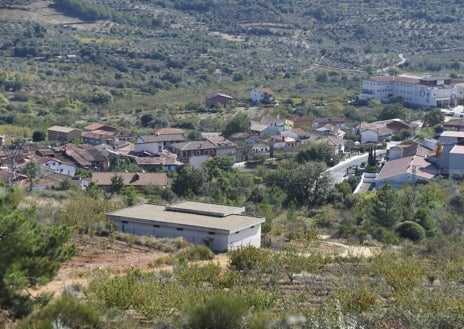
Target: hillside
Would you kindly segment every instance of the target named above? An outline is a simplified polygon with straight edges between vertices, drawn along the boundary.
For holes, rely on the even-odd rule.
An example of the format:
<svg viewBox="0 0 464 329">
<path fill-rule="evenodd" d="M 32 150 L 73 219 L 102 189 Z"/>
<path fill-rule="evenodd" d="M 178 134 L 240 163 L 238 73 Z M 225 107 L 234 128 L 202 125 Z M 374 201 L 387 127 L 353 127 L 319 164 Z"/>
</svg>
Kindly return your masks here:
<svg viewBox="0 0 464 329">
<path fill-rule="evenodd" d="M 451 74 L 459 80 L 464 39 L 456 25 L 464 8 L 460 1 L 424 2 L 419 7 L 412 1 L 357 2 L 328 0 L 322 4 L 315 1 L 205 1 L 161 0 L 124 2 L 108 0 L 58 0 L 52 1 L 30 0 L 10 0 L 0 5 L 0 30 L 2 37 L 0 44 L 0 88 L 7 99 L 0 102 L 1 111 L 0 122 L 24 126 L 44 128 L 51 124 L 73 124 L 76 120 L 98 118 L 120 113 L 131 114 L 158 109 L 168 109 L 177 104 L 202 103 L 205 95 L 217 91 L 225 92 L 245 101 L 252 86 L 269 85 L 282 97 L 338 97 L 346 101 L 358 91 L 363 77 L 400 61 L 399 53 L 407 59 L 403 66 L 403 70 Z"/>
</svg>

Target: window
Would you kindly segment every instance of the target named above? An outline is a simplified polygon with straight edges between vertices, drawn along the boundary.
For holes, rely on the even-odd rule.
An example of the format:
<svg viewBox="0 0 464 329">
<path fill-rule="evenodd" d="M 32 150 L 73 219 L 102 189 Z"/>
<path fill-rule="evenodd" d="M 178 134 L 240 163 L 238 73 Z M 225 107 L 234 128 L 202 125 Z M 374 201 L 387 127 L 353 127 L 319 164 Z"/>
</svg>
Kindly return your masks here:
<svg viewBox="0 0 464 329">
<path fill-rule="evenodd" d="M 154 224 L 153 227 L 158 228 L 160 228 L 160 225 L 156 224 Z"/>
<path fill-rule="evenodd" d="M 185 229 L 181 228 L 176 228 L 177 231 L 183 231 Z"/>
<path fill-rule="evenodd" d="M 215 235 L 215 232 L 208 232 L 209 235 Z"/>
<path fill-rule="evenodd" d="M 122 221 L 123 224 L 128 224 L 128 221 Z"/>
</svg>

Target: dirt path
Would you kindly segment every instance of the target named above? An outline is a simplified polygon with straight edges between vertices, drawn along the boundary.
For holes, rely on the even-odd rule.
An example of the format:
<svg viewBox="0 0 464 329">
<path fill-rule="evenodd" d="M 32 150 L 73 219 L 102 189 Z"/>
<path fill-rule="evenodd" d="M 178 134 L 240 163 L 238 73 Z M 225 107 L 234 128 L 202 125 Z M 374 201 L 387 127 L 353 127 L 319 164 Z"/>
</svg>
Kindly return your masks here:
<svg viewBox="0 0 464 329">
<path fill-rule="evenodd" d="M 77 251 L 74 257 L 62 265 L 56 277 L 48 284 L 40 287 L 39 289 L 30 291 L 32 295 L 49 292 L 61 292 L 66 285 L 79 284 L 85 285 L 95 270 L 107 270 L 115 274 L 120 274 L 129 269 L 135 268 L 142 270 L 147 270 L 151 267 L 151 263 L 158 258 L 167 254 L 158 251 L 154 251 L 146 247 L 136 245 L 129 247 L 125 242 L 116 240 L 111 242 L 108 238 L 96 237 L 89 237 L 75 242 L 77 246 Z"/>
<path fill-rule="evenodd" d="M 106 270 L 115 275 L 119 275 L 130 269 L 138 269 L 143 271 L 152 270 L 170 270 L 171 266 L 153 267 L 153 262 L 158 258 L 169 255 L 166 253 L 155 251 L 147 247 L 136 245 L 130 246 L 125 242 L 117 240 L 112 241 L 104 237 L 94 237 L 81 237 L 75 238 L 75 243 L 77 247 L 76 255 L 71 259 L 62 265 L 56 277 L 51 282 L 46 285 L 42 286 L 38 289 L 29 291 L 34 297 L 42 293 L 61 293 L 66 286 L 75 284 L 86 285 L 89 281 L 96 270 Z M 359 256 L 369 257 L 374 255 L 379 248 L 378 247 L 356 246 L 348 245 L 338 241 L 329 240 L 329 236 L 322 235 L 320 244 L 316 247 L 309 250 L 312 252 L 316 251 L 342 257 Z M 205 263 L 209 262 L 218 263 L 223 269 L 227 268 L 229 261 L 227 254 L 219 254 L 211 261 L 205 261 L 200 263 Z"/>
<path fill-rule="evenodd" d="M 169 255 L 168 254 L 145 247 L 136 245 L 129 247 L 126 242 L 115 240 L 111 242 L 108 238 L 100 237 L 89 237 L 84 239 L 80 238 L 75 241 L 77 248 L 77 252 L 74 257 L 62 265 L 57 275 L 52 281 L 38 289 L 28 291 L 34 296 L 44 293 L 61 293 L 66 286 L 77 284 L 86 285 L 94 272 L 97 270 L 106 270 L 115 275 L 119 275 L 130 269 L 138 269 L 143 271 L 152 270 L 171 269 L 171 266 L 153 267 L 153 262 L 158 258 Z M 226 268 L 229 260 L 226 254 L 219 254 L 210 262 L 217 263 L 223 268 Z"/>
</svg>

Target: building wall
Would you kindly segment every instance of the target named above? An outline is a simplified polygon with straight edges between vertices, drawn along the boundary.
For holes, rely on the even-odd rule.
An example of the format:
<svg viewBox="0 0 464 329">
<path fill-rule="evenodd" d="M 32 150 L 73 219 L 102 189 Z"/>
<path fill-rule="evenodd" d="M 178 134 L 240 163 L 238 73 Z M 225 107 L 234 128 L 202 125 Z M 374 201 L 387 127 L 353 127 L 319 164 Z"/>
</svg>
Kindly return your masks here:
<svg viewBox="0 0 464 329">
<path fill-rule="evenodd" d="M 449 174 L 451 175 L 455 173 L 459 174 L 463 174 L 464 172 L 464 154 L 455 153 L 451 153 L 450 155 L 449 153 Z"/>
<path fill-rule="evenodd" d="M 75 166 L 74 166 L 56 161 L 50 160 L 52 161 L 45 162 L 44 167 L 48 168 L 57 173 L 59 173 L 73 177 L 75 176 L 75 172 L 76 170 Z"/>
<path fill-rule="evenodd" d="M 401 158 L 403 153 L 403 149 L 400 147 L 391 147 L 389 151 L 389 161 Z"/>
<path fill-rule="evenodd" d="M 400 82 L 392 82 L 384 81 L 380 82 L 368 80 L 364 80 L 361 94 L 359 95 L 359 99 L 364 100 L 375 99 L 384 102 L 388 102 L 393 97 L 401 97 L 404 102 L 418 106 L 429 107 L 433 107 L 441 105 L 451 105 L 449 103 L 453 96 L 458 94 L 459 90 L 451 86 L 443 85 L 439 87 L 433 86 L 427 86 L 419 84 Z M 440 99 L 446 99 L 443 103 Z"/>
<path fill-rule="evenodd" d="M 251 102 L 255 103 L 259 103 L 266 100 L 272 100 L 273 98 L 273 96 L 269 94 L 265 93 L 263 93 L 260 91 L 256 89 L 253 89 L 250 93 Z"/>
<path fill-rule="evenodd" d="M 191 159 L 194 157 L 198 157 L 207 158 L 216 156 L 216 149 L 205 149 L 189 150 L 185 150 L 187 151 L 174 149 L 173 150 L 177 155 L 179 161 L 185 163 L 191 163 Z"/>
<path fill-rule="evenodd" d="M 252 246 L 257 248 L 261 248 L 261 225 L 254 225 L 256 226 L 245 229 L 241 231 L 235 232 L 228 235 L 228 250 L 236 249 L 241 247 Z"/>
<path fill-rule="evenodd" d="M 68 142 L 74 140 L 80 140 L 81 136 L 81 132 L 79 129 L 75 129 L 67 133 L 58 131 L 50 130 L 47 131 L 47 137 L 49 141 L 55 141 Z"/>
<path fill-rule="evenodd" d="M 206 98 L 206 105 L 209 107 L 213 107 L 219 105 L 226 105 L 232 101 L 232 99 L 230 98 L 219 95 L 216 96 L 211 98 Z"/>
<path fill-rule="evenodd" d="M 235 147 L 218 147 L 220 148 L 216 149 L 216 156 L 219 157 L 223 157 L 230 158 L 234 163 L 237 162 L 236 149 Z"/>
<path fill-rule="evenodd" d="M 186 241 L 198 245 L 208 244 L 204 240 L 210 240 L 209 247 L 216 252 L 223 252 L 243 246 L 252 245 L 250 246 L 260 247 L 261 225 L 256 225 L 251 228 L 247 228 L 240 231 L 229 234 L 212 230 L 204 229 L 199 229 L 180 227 L 174 227 L 159 225 L 156 223 L 141 222 L 131 219 L 124 220 L 115 220 L 118 230 L 126 233 L 138 235 L 151 235 L 160 238 L 174 238 L 183 237 Z M 218 220 L 228 220 L 226 218 Z"/>
<path fill-rule="evenodd" d="M 193 156 L 189 158 L 189 162 L 188 163 L 192 165 L 194 167 L 198 169 L 199 168 L 201 168 L 202 164 L 210 158 L 210 156 L 206 155 L 201 155 L 197 156 Z"/>
<path fill-rule="evenodd" d="M 151 153 L 156 154 L 158 153 L 162 151 L 162 143 L 155 142 L 153 143 L 145 143 L 139 138 L 134 146 L 134 151 L 138 153 L 139 152 L 141 152 L 146 151 Z M 161 151 L 160 151 L 160 147 L 161 147 Z"/>
<path fill-rule="evenodd" d="M 361 132 L 361 143 L 363 144 L 368 142 L 372 142 L 376 143 L 379 141 L 378 134 L 370 130 L 366 130 L 366 131 Z"/>
<path fill-rule="evenodd" d="M 253 89 L 250 93 L 250 97 L 252 102 L 255 103 L 259 103 L 264 99 L 264 95 L 260 92 L 255 89 Z"/>
<path fill-rule="evenodd" d="M 376 180 L 375 186 L 378 188 L 382 187 L 384 185 L 388 184 L 392 186 L 393 188 L 397 188 L 403 185 L 408 183 L 412 183 L 414 179 L 414 175 L 413 175 L 409 173 L 404 173 L 399 175 L 390 177 L 380 180 Z"/>
</svg>

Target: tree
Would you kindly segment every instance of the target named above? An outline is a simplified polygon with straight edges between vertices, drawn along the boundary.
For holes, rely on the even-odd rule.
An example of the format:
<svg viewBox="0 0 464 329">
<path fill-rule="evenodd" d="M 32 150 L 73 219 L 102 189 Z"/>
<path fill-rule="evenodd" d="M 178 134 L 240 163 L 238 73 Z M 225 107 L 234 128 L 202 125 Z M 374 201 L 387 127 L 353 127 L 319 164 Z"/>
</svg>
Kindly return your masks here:
<svg viewBox="0 0 464 329">
<path fill-rule="evenodd" d="M 177 176 L 173 182 L 172 189 L 178 196 L 197 195 L 201 193 L 204 181 L 203 171 L 197 169 L 190 165 L 184 165 L 179 171 Z"/>
<path fill-rule="evenodd" d="M 442 125 L 444 122 L 445 117 L 443 113 L 442 113 L 440 109 L 436 108 L 428 112 L 424 115 L 423 124 L 424 127 L 432 127 L 438 125 Z"/>
<path fill-rule="evenodd" d="M 330 178 L 325 171 L 325 166 L 320 163 L 307 162 L 307 163 L 300 165 L 294 165 L 290 164 L 286 165 L 282 165 L 269 177 L 268 182 L 271 185 L 277 185 L 287 194 L 287 203 L 293 201 L 300 205 L 312 206 L 325 204 L 330 188 Z"/>
<path fill-rule="evenodd" d="M 34 131 L 32 137 L 33 142 L 39 142 L 44 141 L 46 137 L 46 133 L 43 131 Z"/>
<path fill-rule="evenodd" d="M 59 263 L 71 257 L 75 252 L 74 246 L 68 243 L 70 236 L 70 230 L 65 226 L 46 227 L 27 218 L 31 217 L 23 211 L 18 210 L 3 197 L 0 201 L 0 213 L 1 217 L 0 224 L 0 308 L 8 310 L 18 317 L 24 316 L 31 311 L 32 304 L 28 296 L 23 290 L 49 282 L 56 274 L 59 268 Z"/>
<path fill-rule="evenodd" d="M 152 114 L 143 114 L 140 119 L 142 127 L 148 127 L 150 123 L 154 120 L 154 118 Z"/>
<path fill-rule="evenodd" d="M 119 194 L 123 188 L 124 186 L 124 181 L 122 176 L 120 175 L 114 175 L 111 179 L 111 181 L 110 190 L 112 196 L 114 193 Z"/>
<path fill-rule="evenodd" d="M 415 222 L 411 221 L 406 221 L 401 223 L 396 226 L 395 231 L 403 238 L 408 239 L 412 241 L 417 241 L 422 239 L 426 237 L 426 232 L 424 228 L 419 224 Z"/>
<path fill-rule="evenodd" d="M 29 190 L 32 191 L 33 186 L 36 179 L 40 177 L 42 174 L 42 168 L 40 164 L 34 159 L 30 161 L 23 167 L 22 172 L 26 176 L 29 183 Z"/>
<path fill-rule="evenodd" d="M 322 161 L 326 163 L 326 165 L 331 166 L 335 164 L 338 160 L 332 148 L 328 144 L 318 142 L 320 143 L 312 143 L 308 149 L 304 151 L 300 151 L 297 155 L 297 162 L 302 163 L 309 161 L 313 161 L 318 162 Z"/>
<path fill-rule="evenodd" d="M 127 204 L 128 206 L 132 206 L 136 204 L 138 200 L 138 194 L 136 189 L 134 186 L 130 186 L 122 189 L 122 194 L 124 198 L 124 200 Z"/>
<path fill-rule="evenodd" d="M 127 157 L 121 156 L 116 156 L 112 161 L 110 167 L 111 171 L 120 172 L 136 172 L 140 171 L 140 168 Z"/>
<path fill-rule="evenodd" d="M 237 200 L 244 195 L 243 191 L 247 190 L 248 180 L 241 176 L 238 169 L 234 168 L 232 160 L 230 158 L 222 157 L 217 157 L 205 162 L 203 166 L 205 173 L 206 183 L 205 190 L 205 194 L 213 197 L 218 202 L 223 202 L 227 203 L 231 200 Z"/>
<path fill-rule="evenodd" d="M 235 171 L 235 170 L 233 166 L 233 162 L 230 158 L 224 157 L 215 157 L 203 163 L 206 170 L 207 176 L 211 178 L 215 177 L 223 172 L 230 172 Z"/>
<path fill-rule="evenodd" d="M 379 115 L 379 119 L 381 120 L 385 120 L 398 118 L 403 120 L 408 121 L 410 117 L 410 110 L 404 108 L 401 102 L 395 102 L 397 103 L 392 103 L 385 106 L 382 110 Z"/>
<path fill-rule="evenodd" d="M 227 138 L 231 135 L 237 132 L 245 132 L 249 130 L 250 126 L 250 121 L 247 115 L 243 113 L 237 113 L 232 120 L 227 123 L 223 131 L 223 136 Z"/>
<path fill-rule="evenodd" d="M 398 206 L 399 204 L 399 199 L 396 191 L 387 183 L 375 192 L 375 196 L 370 200 L 369 209 L 370 220 L 375 223 L 379 225 L 388 229 L 392 229 L 400 220 L 401 214 L 401 210 Z"/>
</svg>

